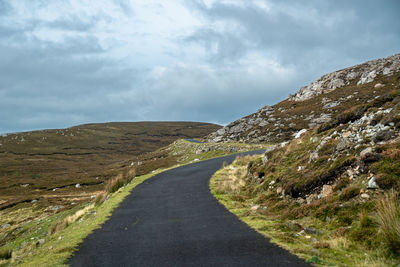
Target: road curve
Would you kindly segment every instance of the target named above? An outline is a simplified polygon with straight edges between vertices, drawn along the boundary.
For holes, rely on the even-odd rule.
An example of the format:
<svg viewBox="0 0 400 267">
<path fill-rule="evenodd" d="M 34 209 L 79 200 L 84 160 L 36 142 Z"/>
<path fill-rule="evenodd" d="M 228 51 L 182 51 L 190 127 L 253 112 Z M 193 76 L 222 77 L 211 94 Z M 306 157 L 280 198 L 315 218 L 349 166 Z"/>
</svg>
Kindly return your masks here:
<svg viewBox="0 0 400 267">
<path fill-rule="evenodd" d="M 157 175 L 136 187 L 114 212 L 110 219 L 99 229 L 87 237 L 69 261 L 70 266 L 310 266 L 302 260 L 273 244 L 248 226 L 228 211 L 212 196 L 209 190 L 209 180 L 213 173 L 221 167 L 224 161 L 229 163 L 233 161 L 236 155 L 226 156 L 176 168 Z"/>
</svg>

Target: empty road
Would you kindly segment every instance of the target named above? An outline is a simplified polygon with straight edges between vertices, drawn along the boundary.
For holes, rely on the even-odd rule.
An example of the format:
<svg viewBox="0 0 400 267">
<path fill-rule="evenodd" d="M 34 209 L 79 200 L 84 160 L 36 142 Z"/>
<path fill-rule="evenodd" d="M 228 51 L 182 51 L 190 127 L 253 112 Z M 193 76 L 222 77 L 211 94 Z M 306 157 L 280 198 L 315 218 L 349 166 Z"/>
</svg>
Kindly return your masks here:
<svg viewBox="0 0 400 267">
<path fill-rule="evenodd" d="M 181 167 L 164 172 L 148 180 L 136 187 L 114 212 L 110 219 L 99 229 L 89 236 L 85 240 L 73 257 L 68 261 L 71 266 L 246 266 L 310 266 L 302 260 L 273 244 L 248 226 L 228 211 L 212 196 L 209 190 L 209 179 L 222 165 L 224 161 L 231 163 L 237 155 L 232 155 L 226 157 L 214 159 Z"/>
</svg>

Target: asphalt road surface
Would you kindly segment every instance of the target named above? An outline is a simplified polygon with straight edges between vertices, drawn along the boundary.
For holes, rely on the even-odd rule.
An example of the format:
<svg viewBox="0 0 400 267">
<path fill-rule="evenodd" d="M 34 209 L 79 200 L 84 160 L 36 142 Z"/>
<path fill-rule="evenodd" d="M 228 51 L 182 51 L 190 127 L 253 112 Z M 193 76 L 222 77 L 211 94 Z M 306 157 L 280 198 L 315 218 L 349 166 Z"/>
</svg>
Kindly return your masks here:
<svg viewBox="0 0 400 267">
<path fill-rule="evenodd" d="M 222 165 L 224 161 L 229 163 L 235 159 L 236 155 L 200 162 L 170 170 L 160 174 L 148 180 L 136 187 L 114 212 L 110 219 L 99 229 L 87 237 L 78 250 L 69 261 L 70 266 L 310 266 L 304 261 L 271 243 L 228 211 L 212 196 L 209 190 L 209 179 Z"/>
</svg>

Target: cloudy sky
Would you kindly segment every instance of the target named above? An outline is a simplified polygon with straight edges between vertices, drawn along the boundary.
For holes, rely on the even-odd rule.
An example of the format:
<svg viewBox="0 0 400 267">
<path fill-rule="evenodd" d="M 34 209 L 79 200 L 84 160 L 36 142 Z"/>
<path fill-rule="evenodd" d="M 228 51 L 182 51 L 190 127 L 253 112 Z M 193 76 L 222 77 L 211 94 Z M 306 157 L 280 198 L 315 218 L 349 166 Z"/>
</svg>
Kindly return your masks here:
<svg viewBox="0 0 400 267">
<path fill-rule="evenodd" d="M 400 2 L 395 0 L 333 0 L 329 1 L 309 0 L 300 1 L 256 0 L 129 0 L 64 1 L 50 0 L 0 0 L 0 133 L 49 128 L 61 128 L 83 123 L 115 121 L 170 120 L 203 121 L 225 124 L 254 112 L 263 105 L 276 103 L 326 73 L 372 59 L 388 56 L 400 52 Z"/>
</svg>

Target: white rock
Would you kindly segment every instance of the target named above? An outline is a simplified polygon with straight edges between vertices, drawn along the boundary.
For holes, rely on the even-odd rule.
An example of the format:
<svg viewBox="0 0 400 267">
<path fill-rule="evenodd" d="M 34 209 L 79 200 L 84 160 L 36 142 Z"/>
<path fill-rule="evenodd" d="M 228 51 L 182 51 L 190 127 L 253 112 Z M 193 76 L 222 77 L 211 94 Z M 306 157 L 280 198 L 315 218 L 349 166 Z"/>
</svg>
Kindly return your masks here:
<svg viewBox="0 0 400 267">
<path fill-rule="evenodd" d="M 365 199 L 369 199 L 370 197 L 368 194 L 364 193 L 362 195 L 361 193 L 361 198 Z"/>
<path fill-rule="evenodd" d="M 307 133 L 307 129 L 303 129 L 298 132 L 294 134 L 294 138 L 297 139 L 301 137 L 301 135 L 305 133 L 306 131 Z"/>
<path fill-rule="evenodd" d="M 290 141 L 286 141 L 284 142 L 283 142 L 280 144 L 281 148 L 285 147 L 289 142 Z"/>
<path fill-rule="evenodd" d="M 360 157 L 364 157 L 366 154 L 371 153 L 373 152 L 373 148 L 371 147 L 367 147 L 369 148 L 366 148 L 360 152 Z"/>
<path fill-rule="evenodd" d="M 75 186 L 76 188 L 80 188 L 82 186 L 80 184 L 76 184 Z"/>
<path fill-rule="evenodd" d="M 375 177 L 373 175 L 373 178 L 372 176 L 368 182 L 368 188 L 371 189 L 379 189 L 379 187 L 375 181 Z"/>
<path fill-rule="evenodd" d="M 259 209 L 260 205 L 255 205 L 250 208 L 252 211 L 257 211 Z"/>
<path fill-rule="evenodd" d="M 380 83 L 378 83 L 373 87 L 376 88 L 382 88 L 384 85 Z"/>
<path fill-rule="evenodd" d="M 314 152 L 310 153 L 309 159 L 309 163 L 313 162 L 319 159 L 319 155 L 318 152 Z"/>
<path fill-rule="evenodd" d="M 283 190 L 283 188 L 282 187 L 278 187 L 276 190 L 277 194 L 281 194 Z"/>
</svg>

